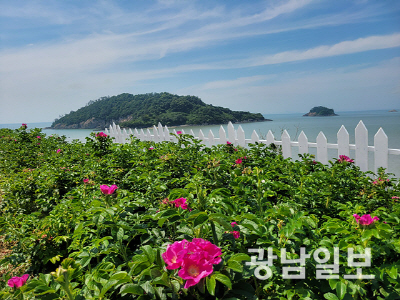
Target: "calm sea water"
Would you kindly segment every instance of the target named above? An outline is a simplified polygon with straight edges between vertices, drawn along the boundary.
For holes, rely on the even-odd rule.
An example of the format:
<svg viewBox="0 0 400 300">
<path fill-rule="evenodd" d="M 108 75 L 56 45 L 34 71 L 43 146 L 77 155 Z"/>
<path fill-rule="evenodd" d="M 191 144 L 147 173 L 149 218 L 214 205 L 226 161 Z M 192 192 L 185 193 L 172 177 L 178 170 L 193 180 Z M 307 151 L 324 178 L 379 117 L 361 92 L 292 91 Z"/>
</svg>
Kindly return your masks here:
<svg viewBox="0 0 400 300">
<path fill-rule="evenodd" d="M 240 125 L 245 132 L 246 138 L 250 138 L 254 129 L 262 139 L 271 130 L 277 140 L 281 140 L 281 135 L 283 130 L 287 130 L 292 140 L 297 140 L 299 134 L 303 130 L 308 138 L 309 142 L 315 142 L 318 134 L 322 131 L 326 137 L 329 143 L 337 143 L 336 135 L 341 126 L 344 125 L 349 133 L 350 137 L 350 143 L 354 143 L 355 137 L 355 128 L 361 119 L 368 129 L 369 141 L 369 145 L 373 145 L 374 136 L 381 126 L 388 137 L 389 141 L 389 148 L 396 149 L 400 149 L 400 108 L 397 112 L 389 112 L 385 110 L 350 112 L 336 112 L 340 116 L 330 117 L 303 117 L 302 114 L 264 114 L 265 117 L 274 121 L 251 123 L 234 124 L 235 130 Z M 43 129 L 43 133 L 47 135 L 65 135 L 69 141 L 76 139 L 83 141 L 94 131 L 87 129 Z M 191 128 L 197 137 L 200 129 L 207 136 L 210 129 L 217 138 L 220 126 L 214 125 L 208 126 L 188 126 L 176 127 L 176 130 L 184 130 L 187 134 Z M 395 177 L 400 177 L 400 155 L 390 155 L 388 172 L 395 173 Z M 50 126 L 52 122 L 45 122 L 43 123 L 34 123 L 28 124 L 28 128 L 42 128 Z M 0 124 L 0 128 L 5 127 L 14 129 L 20 127 L 21 124 Z M 337 152 L 333 149 L 329 149 L 329 154 L 332 158 L 337 157 Z M 373 153 L 370 153 L 370 169 L 373 170 Z M 296 157 L 297 147 L 293 147 L 293 157 Z M 316 148 L 310 148 L 310 153 L 316 153 Z M 354 151 L 350 151 L 350 156 L 354 158 Z M 227 130 L 227 125 L 222 126 Z"/>
</svg>

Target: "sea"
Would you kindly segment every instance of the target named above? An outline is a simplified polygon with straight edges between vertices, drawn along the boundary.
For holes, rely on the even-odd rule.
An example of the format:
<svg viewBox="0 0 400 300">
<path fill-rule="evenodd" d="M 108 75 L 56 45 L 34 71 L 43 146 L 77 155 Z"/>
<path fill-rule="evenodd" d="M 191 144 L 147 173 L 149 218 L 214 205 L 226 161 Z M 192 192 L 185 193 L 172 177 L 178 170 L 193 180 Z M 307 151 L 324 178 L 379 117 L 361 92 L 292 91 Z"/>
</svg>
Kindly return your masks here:
<svg viewBox="0 0 400 300">
<path fill-rule="evenodd" d="M 309 142 L 315 142 L 319 132 L 323 132 L 329 143 L 337 143 L 337 132 L 343 124 L 350 135 L 350 143 L 354 145 L 355 139 L 355 129 L 358 123 L 362 120 L 368 131 L 368 137 L 369 145 L 373 146 L 374 136 L 381 127 L 388 137 L 389 148 L 394 149 L 400 149 L 400 109 L 396 109 L 398 112 L 390 112 L 386 110 L 336 112 L 339 116 L 325 117 L 303 117 L 301 113 L 293 114 L 264 114 L 264 117 L 273 121 L 233 124 L 236 130 L 240 124 L 244 131 L 246 138 L 250 138 L 251 134 L 255 130 L 261 139 L 264 139 L 270 129 L 274 135 L 276 140 L 281 140 L 281 135 L 285 129 L 289 134 L 292 141 L 296 140 L 302 130 L 306 135 Z M 89 129 L 47 129 L 51 124 L 51 122 L 43 122 L 41 123 L 33 123 L 27 124 L 29 128 L 42 128 L 42 132 L 48 136 L 53 135 L 66 136 L 68 141 L 78 140 L 84 142 L 93 131 Z M 182 126 L 172 127 L 176 130 L 182 130 L 187 134 L 191 129 L 197 137 L 201 128 L 206 137 L 211 129 L 215 137 L 218 137 L 218 132 L 221 125 L 208 125 L 206 126 Z M 400 178 L 400 155 L 389 155 L 389 164 L 387 172 L 393 173 L 395 177 Z M 22 124 L 0 124 L 0 128 L 19 128 Z M 370 170 L 374 170 L 373 153 L 369 152 L 369 162 Z M 332 149 L 328 149 L 329 156 L 333 158 L 337 156 L 337 150 Z M 297 157 L 297 147 L 292 147 L 293 158 Z M 310 153 L 316 154 L 316 148 L 310 148 Z M 350 157 L 354 158 L 354 151 L 350 150 Z M 227 123 L 223 125 L 227 132 Z"/>
</svg>

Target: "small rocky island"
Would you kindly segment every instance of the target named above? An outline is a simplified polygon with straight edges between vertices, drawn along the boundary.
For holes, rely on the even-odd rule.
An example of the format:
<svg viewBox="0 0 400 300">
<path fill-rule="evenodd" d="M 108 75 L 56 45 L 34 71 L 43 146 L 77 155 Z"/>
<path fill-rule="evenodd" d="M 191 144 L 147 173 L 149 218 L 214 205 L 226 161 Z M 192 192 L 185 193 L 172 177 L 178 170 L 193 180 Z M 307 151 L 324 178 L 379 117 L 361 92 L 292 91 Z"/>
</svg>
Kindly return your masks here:
<svg viewBox="0 0 400 300">
<path fill-rule="evenodd" d="M 317 106 L 313 108 L 309 111 L 309 113 L 302 115 L 305 116 L 337 116 L 339 115 L 335 114 L 334 110 L 323 106 Z"/>
</svg>

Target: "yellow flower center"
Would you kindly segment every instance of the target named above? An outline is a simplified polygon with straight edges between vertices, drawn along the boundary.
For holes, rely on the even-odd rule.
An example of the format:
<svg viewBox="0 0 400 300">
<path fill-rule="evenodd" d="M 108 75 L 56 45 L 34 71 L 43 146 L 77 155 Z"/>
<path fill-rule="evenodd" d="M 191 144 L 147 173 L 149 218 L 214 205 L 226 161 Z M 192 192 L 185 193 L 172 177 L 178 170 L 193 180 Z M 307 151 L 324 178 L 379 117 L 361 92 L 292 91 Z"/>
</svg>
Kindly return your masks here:
<svg viewBox="0 0 400 300">
<path fill-rule="evenodd" d="M 199 270 L 198 266 L 194 265 L 192 265 L 188 267 L 188 273 L 193 277 L 197 277 L 199 274 Z"/>
</svg>

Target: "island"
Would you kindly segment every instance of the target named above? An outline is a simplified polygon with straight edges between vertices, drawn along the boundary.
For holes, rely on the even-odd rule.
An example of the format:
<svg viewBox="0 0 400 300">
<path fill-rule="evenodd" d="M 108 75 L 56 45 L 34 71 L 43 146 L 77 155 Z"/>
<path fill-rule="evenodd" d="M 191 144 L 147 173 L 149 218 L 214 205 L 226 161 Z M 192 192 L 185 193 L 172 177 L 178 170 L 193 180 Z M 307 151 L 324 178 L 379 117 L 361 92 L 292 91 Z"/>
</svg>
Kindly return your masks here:
<svg viewBox="0 0 400 300">
<path fill-rule="evenodd" d="M 233 111 L 228 108 L 226 108 L 204 103 L 201 99 L 195 96 L 180 96 L 164 92 L 161 93 L 151 93 L 135 95 L 125 93 L 115 96 L 109 96 L 90 101 L 84 107 L 60 117 L 53 122 L 50 128 L 57 129 L 103 129 L 114 122 L 122 127 L 129 128 L 146 128 L 159 124 L 170 126 L 195 125 L 206 125 L 225 124 L 231 121 L 232 123 L 245 122 L 273 121 L 265 118 L 261 113 L 253 113 L 242 111 Z"/>
<path fill-rule="evenodd" d="M 309 113 L 302 115 L 305 116 L 337 116 L 339 115 L 335 114 L 333 109 L 330 109 L 326 107 L 322 106 L 315 106 L 317 107 L 313 107 L 309 112 Z"/>
<path fill-rule="evenodd" d="M 397 110 L 393 109 L 391 110 L 388 111 L 390 112 L 397 112 Z"/>
</svg>

